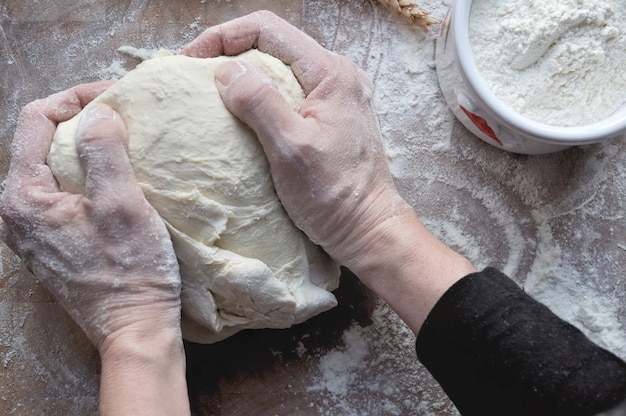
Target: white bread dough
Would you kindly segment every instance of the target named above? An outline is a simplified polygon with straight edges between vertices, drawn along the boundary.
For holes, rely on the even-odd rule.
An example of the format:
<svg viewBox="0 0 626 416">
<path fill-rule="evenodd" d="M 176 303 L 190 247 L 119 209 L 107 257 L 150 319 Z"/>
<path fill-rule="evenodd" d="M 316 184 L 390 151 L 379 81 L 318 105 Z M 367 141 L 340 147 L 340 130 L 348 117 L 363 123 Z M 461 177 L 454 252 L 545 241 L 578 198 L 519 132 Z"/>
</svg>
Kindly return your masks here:
<svg viewBox="0 0 626 416">
<path fill-rule="evenodd" d="M 153 58 L 142 63 L 95 100 L 112 106 L 125 120 L 129 133 L 129 155 L 138 181 L 146 197 L 166 222 L 179 260 L 183 285 L 181 296 L 183 312 L 182 323 L 184 337 L 190 341 L 206 343 L 216 342 L 246 328 L 285 328 L 305 320 L 336 305 L 336 299 L 330 291 L 338 288 L 340 267 L 291 223 L 276 195 L 265 156 L 255 134 L 226 109 L 215 87 L 214 69 L 228 57 L 204 59 L 170 55 Z M 81 193 L 84 185 L 84 173 L 77 156 L 74 139 L 78 116 L 58 126 L 48 158 L 48 163 L 60 185 L 67 192 Z M 237 57 L 254 63 L 271 76 L 282 93 L 296 111 L 304 98 L 301 88 L 289 68 L 276 59 L 253 49 Z"/>
</svg>

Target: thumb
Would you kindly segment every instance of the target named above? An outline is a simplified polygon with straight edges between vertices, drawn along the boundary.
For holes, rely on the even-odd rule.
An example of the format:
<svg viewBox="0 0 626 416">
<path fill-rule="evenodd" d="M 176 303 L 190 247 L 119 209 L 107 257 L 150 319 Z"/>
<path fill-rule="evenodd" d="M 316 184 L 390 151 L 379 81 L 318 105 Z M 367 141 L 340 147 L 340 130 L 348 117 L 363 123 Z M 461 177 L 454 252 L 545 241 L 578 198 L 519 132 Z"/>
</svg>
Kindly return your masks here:
<svg viewBox="0 0 626 416">
<path fill-rule="evenodd" d="M 85 193 L 88 198 L 103 194 L 110 198 L 125 194 L 120 190 L 137 183 L 127 154 L 128 138 L 127 129 L 120 115 L 107 105 L 98 103 L 87 107 L 81 115 L 76 132 L 76 146 L 79 157 L 85 169 L 86 174 Z"/>
<path fill-rule="evenodd" d="M 296 130 L 297 123 L 301 122 L 301 117 L 292 109 L 276 87 L 272 79 L 259 69 L 249 63 L 238 61 L 229 61 L 219 66 L 215 72 L 218 90 L 227 108 L 237 117 L 255 131 L 267 154 L 271 154 L 273 149 L 280 145 L 277 141 L 291 136 L 287 132 Z"/>
</svg>

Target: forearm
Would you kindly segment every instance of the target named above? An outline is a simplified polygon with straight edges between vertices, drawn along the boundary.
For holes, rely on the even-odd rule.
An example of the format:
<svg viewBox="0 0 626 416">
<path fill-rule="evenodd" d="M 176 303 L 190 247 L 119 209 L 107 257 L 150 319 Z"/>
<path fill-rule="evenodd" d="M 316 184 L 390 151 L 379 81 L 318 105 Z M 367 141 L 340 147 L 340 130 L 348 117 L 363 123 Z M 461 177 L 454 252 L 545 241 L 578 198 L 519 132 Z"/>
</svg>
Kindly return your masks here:
<svg viewBox="0 0 626 416">
<path fill-rule="evenodd" d="M 185 374 L 185 357 L 181 335 L 177 329 L 155 333 L 136 333 L 119 336 L 101 351 L 102 369 L 100 396 L 100 414 L 104 416 L 109 415 L 151 415 L 183 415 L 190 414 Z"/>
<path fill-rule="evenodd" d="M 417 335 L 424 321 L 440 297 L 457 281 L 475 270 L 468 260 L 451 249 L 434 236 L 419 220 L 414 210 L 407 205 L 363 240 L 368 242 L 347 265 L 361 280 L 365 284 L 382 298 Z"/>
</svg>

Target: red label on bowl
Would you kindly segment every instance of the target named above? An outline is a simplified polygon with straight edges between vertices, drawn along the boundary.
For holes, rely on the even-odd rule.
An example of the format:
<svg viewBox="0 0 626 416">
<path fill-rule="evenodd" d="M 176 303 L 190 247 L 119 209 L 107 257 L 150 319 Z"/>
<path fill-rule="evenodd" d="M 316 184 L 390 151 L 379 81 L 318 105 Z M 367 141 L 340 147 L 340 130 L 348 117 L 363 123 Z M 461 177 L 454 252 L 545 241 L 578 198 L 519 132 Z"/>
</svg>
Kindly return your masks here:
<svg viewBox="0 0 626 416">
<path fill-rule="evenodd" d="M 493 130 L 488 124 L 486 120 L 479 116 L 471 112 L 465 108 L 461 105 L 460 107 L 464 113 L 468 116 L 475 126 L 483 133 L 493 140 L 502 147 L 503 144 L 497 136 Z"/>
</svg>

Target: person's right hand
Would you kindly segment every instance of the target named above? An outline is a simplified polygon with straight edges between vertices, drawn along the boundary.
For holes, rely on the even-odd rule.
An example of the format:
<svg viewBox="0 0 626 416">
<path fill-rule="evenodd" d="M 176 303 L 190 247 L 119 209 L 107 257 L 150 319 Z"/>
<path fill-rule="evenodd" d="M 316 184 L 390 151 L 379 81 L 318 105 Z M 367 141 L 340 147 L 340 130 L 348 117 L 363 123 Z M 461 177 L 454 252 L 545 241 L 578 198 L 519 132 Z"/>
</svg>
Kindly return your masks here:
<svg viewBox="0 0 626 416">
<path fill-rule="evenodd" d="M 77 132 L 76 146 L 88 178 L 84 194 L 74 194 L 61 190 L 46 161 L 56 126 L 74 116 L 111 83 L 101 82 L 82 85 L 30 103 L 21 113 L 12 145 L 11 165 L 0 200 L 0 215 L 3 221 L 2 237 L 39 280 L 55 297 L 82 328 L 101 353 L 117 339 L 129 333 L 172 332 L 180 336 L 180 278 L 177 260 L 165 225 L 154 208 L 148 204 L 136 180 L 127 155 L 127 129 L 119 114 L 105 104 L 98 104 L 82 113 Z"/>
<path fill-rule="evenodd" d="M 0 235 L 46 288 L 51 292 L 83 330 L 99 351 L 101 358 L 101 381 L 99 415 L 189 415 L 185 372 L 185 361 L 180 324 L 180 274 L 172 243 L 163 220 L 145 198 L 135 178 L 127 153 L 128 134 L 121 116 L 105 104 L 94 105 L 82 113 L 77 129 L 76 146 L 86 173 L 86 186 L 83 194 L 74 194 L 61 190 L 46 161 L 57 125 L 79 113 L 87 104 L 108 87 L 110 82 L 81 85 L 29 104 L 22 111 L 11 147 L 11 165 L 0 200 Z"/>
<path fill-rule="evenodd" d="M 183 50 L 184 54 L 199 57 L 211 57 L 223 54 L 236 55 L 254 47 L 280 59 L 291 68 L 303 88 L 306 98 L 298 113 L 291 110 L 268 77 L 253 66 L 243 63 L 226 63 L 216 73 L 219 90 L 227 107 L 256 132 L 268 158 L 275 187 L 282 202 L 295 224 L 336 259 L 349 267 L 353 266 L 358 257 L 366 255 L 378 228 L 392 218 L 403 215 L 412 210 L 397 193 L 389 171 L 377 117 L 372 101 L 372 86 L 367 76 L 348 59 L 325 49 L 301 31 L 269 12 L 258 12 L 209 29 Z"/>
</svg>

